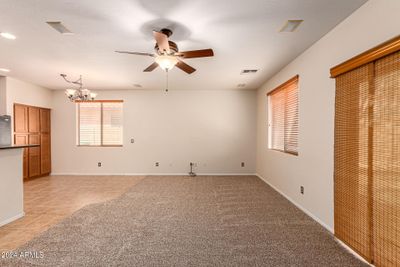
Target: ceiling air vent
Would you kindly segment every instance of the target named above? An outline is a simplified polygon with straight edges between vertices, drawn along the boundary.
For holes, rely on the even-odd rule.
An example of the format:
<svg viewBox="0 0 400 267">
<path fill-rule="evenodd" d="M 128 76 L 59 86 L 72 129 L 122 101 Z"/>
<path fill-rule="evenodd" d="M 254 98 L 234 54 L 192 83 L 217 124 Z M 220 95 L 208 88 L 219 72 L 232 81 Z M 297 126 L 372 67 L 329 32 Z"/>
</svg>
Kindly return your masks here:
<svg viewBox="0 0 400 267">
<path fill-rule="evenodd" d="M 241 71 L 242 76 L 244 74 L 253 74 L 257 72 L 259 70 L 255 69 L 245 69 Z"/>
<path fill-rule="evenodd" d="M 65 27 L 61 22 L 57 21 L 55 22 L 46 22 L 47 24 L 58 32 L 65 35 L 69 35 L 73 34 L 70 30 Z"/>
<path fill-rule="evenodd" d="M 304 20 L 287 20 L 284 25 L 280 30 L 280 32 L 294 32 L 299 26 L 303 21 Z"/>
</svg>

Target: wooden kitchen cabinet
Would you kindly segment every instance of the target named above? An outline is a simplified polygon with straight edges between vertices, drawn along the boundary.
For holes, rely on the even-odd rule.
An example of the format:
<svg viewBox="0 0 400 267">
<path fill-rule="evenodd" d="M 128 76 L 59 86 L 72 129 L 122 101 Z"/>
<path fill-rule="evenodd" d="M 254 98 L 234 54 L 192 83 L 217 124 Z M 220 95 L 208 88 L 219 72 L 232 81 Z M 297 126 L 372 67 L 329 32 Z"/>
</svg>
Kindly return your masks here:
<svg viewBox="0 0 400 267">
<path fill-rule="evenodd" d="M 40 131 L 40 109 L 36 107 L 28 107 L 28 125 L 29 133 L 39 133 Z"/>
<path fill-rule="evenodd" d="M 29 132 L 28 129 L 28 108 L 27 106 L 19 105 L 15 105 L 14 107 L 14 132 L 19 133 L 25 133 Z M 15 118 L 18 118 L 17 121 Z"/>
<path fill-rule="evenodd" d="M 50 110 L 48 109 L 40 109 L 40 113 L 39 111 L 40 117 L 40 132 L 43 133 L 50 133 Z"/>
<path fill-rule="evenodd" d="M 51 171 L 51 145 L 50 134 L 48 133 L 41 133 L 40 147 L 41 163 L 41 173 L 42 175 L 49 174 Z"/>
<path fill-rule="evenodd" d="M 29 172 L 29 177 L 31 178 L 36 177 L 41 175 L 41 148 L 39 147 L 30 147 L 32 148 L 28 148 L 28 154 L 29 160 L 28 158 Z M 40 144 L 40 135 L 38 134 L 33 134 L 29 135 L 29 144 Z"/>
<path fill-rule="evenodd" d="M 14 141 L 15 145 L 30 144 L 40 145 L 37 147 L 25 148 L 24 153 L 23 165 L 24 171 L 24 179 L 33 178 L 49 175 L 51 171 L 51 110 L 43 108 L 30 106 L 21 104 L 14 104 Z"/>
</svg>

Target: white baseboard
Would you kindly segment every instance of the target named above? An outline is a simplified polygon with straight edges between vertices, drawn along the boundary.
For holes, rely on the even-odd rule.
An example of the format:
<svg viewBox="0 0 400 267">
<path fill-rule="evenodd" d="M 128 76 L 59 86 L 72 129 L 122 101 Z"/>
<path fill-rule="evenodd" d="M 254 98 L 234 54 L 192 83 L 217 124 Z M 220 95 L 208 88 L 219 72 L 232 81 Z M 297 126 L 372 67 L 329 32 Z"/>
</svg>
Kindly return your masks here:
<svg viewBox="0 0 400 267">
<path fill-rule="evenodd" d="M 281 191 L 271 184 L 264 178 L 261 175 L 257 174 L 255 175 L 259 177 L 259 178 L 270 186 L 276 191 L 280 194 L 287 199 L 297 207 L 325 228 L 334 235 L 334 231 L 331 227 L 327 225 L 309 211 L 296 202 Z M 341 241 L 335 237 L 335 240 L 342 246 L 357 258 L 359 259 L 368 265 L 373 267 L 375 265 L 373 265 L 369 263 L 356 252 L 351 248 Z"/>
<path fill-rule="evenodd" d="M 0 227 L 10 223 L 25 216 L 25 213 L 23 212 L 19 214 L 10 218 L 0 222 Z"/>
<path fill-rule="evenodd" d="M 52 176 L 158 176 L 186 176 L 189 174 L 187 173 L 51 173 Z M 197 176 L 247 176 L 252 175 L 256 176 L 256 174 L 254 173 L 196 173 Z"/>
<path fill-rule="evenodd" d="M 314 220 L 320 224 L 325 228 L 332 233 L 334 233 L 334 231 L 331 227 L 326 224 L 313 214 L 305 208 L 296 202 L 291 198 L 285 194 L 280 190 L 270 183 L 267 180 L 257 173 L 258 174 L 254 174 L 257 176 L 263 181 L 273 188 L 276 191 L 284 197 L 301 210 Z"/>
<path fill-rule="evenodd" d="M 352 254 L 358 259 L 362 261 L 372 267 L 373 267 L 375 266 L 367 261 L 356 252 L 350 247 L 340 240 L 335 237 L 336 242 L 340 244 L 342 246 L 349 252 Z"/>
<path fill-rule="evenodd" d="M 142 176 L 157 175 L 161 175 L 165 176 L 170 175 L 170 176 L 177 175 L 188 175 L 188 173 L 73 173 L 65 172 L 67 173 L 60 172 L 62 173 L 53 173 L 50 175 L 55 176 Z"/>
</svg>

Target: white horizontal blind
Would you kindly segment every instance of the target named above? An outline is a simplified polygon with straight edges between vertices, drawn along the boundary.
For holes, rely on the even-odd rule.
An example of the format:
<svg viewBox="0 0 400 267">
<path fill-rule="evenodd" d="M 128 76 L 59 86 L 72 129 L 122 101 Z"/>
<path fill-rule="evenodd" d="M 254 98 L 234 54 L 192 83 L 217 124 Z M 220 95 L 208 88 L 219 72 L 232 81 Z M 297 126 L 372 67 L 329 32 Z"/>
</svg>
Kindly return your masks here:
<svg viewBox="0 0 400 267">
<path fill-rule="evenodd" d="M 269 96 L 270 100 L 271 110 L 270 108 L 271 115 L 271 119 L 269 125 L 271 127 L 270 136 L 270 148 L 278 150 L 284 150 L 285 145 L 284 141 L 285 133 L 284 131 L 285 127 L 285 90 L 279 90 Z"/>
<path fill-rule="evenodd" d="M 82 102 L 78 104 L 78 110 L 79 114 L 78 118 L 79 120 L 78 129 L 79 145 L 84 146 L 101 146 L 101 103 L 97 102 Z"/>
<path fill-rule="evenodd" d="M 78 102 L 78 145 L 83 146 L 119 146 L 123 145 L 123 123 L 122 119 L 123 109 L 123 105 L 122 101 L 111 102 L 105 101 L 95 101 L 93 102 Z"/>
<path fill-rule="evenodd" d="M 268 121 L 269 129 L 269 148 L 272 149 L 282 151 L 293 154 L 298 154 L 298 76 L 295 77 L 286 82 L 275 89 L 268 94 L 269 100 L 269 123 Z"/>
<path fill-rule="evenodd" d="M 284 91 L 286 92 L 285 115 L 285 130 L 284 128 L 285 136 L 285 145 L 284 150 L 287 152 L 297 154 L 298 152 L 298 93 L 297 80 L 296 83 L 291 84 L 286 87 Z"/>
<path fill-rule="evenodd" d="M 111 102 L 109 103 L 102 103 L 103 109 L 103 145 L 107 146 L 108 145 L 122 145 L 123 141 L 123 133 L 122 124 L 123 116 L 122 108 L 123 102 Z"/>
</svg>

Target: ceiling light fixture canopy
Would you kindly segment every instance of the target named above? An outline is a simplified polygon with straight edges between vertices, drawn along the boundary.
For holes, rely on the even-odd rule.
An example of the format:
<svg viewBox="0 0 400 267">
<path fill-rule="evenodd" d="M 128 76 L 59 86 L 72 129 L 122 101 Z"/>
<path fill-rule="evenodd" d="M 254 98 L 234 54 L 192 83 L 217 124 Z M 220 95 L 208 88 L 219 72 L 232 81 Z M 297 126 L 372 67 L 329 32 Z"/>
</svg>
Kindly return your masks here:
<svg viewBox="0 0 400 267">
<path fill-rule="evenodd" d="M 168 71 L 172 69 L 178 62 L 178 60 L 175 56 L 167 55 L 160 55 L 155 58 L 155 61 L 163 70 Z"/>
<path fill-rule="evenodd" d="M 71 84 L 77 85 L 80 87 L 77 89 L 66 89 L 65 92 L 70 101 L 92 101 L 96 99 L 97 94 L 92 92 L 88 89 L 83 89 L 82 86 L 83 88 L 82 75 L 78 80 L 74 81 L 68 80 L 66 74 L 60 74 L 61 77 L 67 82 Z"/>
</svg>

